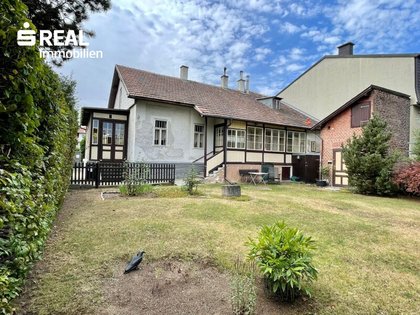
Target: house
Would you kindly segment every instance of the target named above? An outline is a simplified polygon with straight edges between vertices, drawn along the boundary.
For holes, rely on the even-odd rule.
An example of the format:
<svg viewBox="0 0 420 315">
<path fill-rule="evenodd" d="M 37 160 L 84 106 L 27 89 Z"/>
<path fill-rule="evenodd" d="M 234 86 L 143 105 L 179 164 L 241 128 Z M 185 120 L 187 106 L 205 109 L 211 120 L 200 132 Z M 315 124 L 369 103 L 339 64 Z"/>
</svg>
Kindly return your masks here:
<svg viewBox="0 0 420 315">
<path fill-rule="evenodd" d="M 361 135 L 363 125 L 375 114 L 387 122 L 388 128 L 392 132 L 391 147 L 398 150 L 404 155 L 408 156 L 409 146 L 410 100 L 409 95 L 377 86 L 371 85 L 356 95 L 326 117 L 313 126 L 313 130 L 320 130 L 321 144 L 321 166 L 326 167 L 332 166 L 332 184 L 336 186 L 348 186 L 348 180 L 345 163 L 342 154 L 342 145 L 346 143 L 353 135 Z"/>
<path fill-rule="evenodd" d="M 353 54 L 353 43 L 349 42 L 338 47 L 338 55 L 324 56 L 276 95 L 285 103 L 289 104 L 321 120 L 340 107 L 369 86 L 374 85 L 409 95 L 410 99 L 410 121 L 407 127 L 410 131 L 410 149 L 415 140 L 414 134 L 416 130 L 420 128 L 420 54 L 383 54 L 361 55 Z"/>
<path fill-rule="evenodd" d="M 136 161 L 170 163 L 176 163 L 176 177 L 181 179 L 193 164 L 202 171 L 205 176 L 209 176 L 216 171 L 229 181 L 240 181 L 240 170 L 261 170 L 262 165 L 268 163 L 272 165 L 282 180 L 289 180 L 291 176 L 299 174 L 312 182 L 318 175 L 320 141 L 316 131 L 310 131 L 317 120 L 283 103 L 280 98 L 263 96 L 249 90 L 249 77 L 244 79 L 242 71 L 237 82 L 238 89 L 229 89 L 226 71 L 221 77 L 221 85 L 217 86 L 196 82 L 188 79 L 188 67 L 181 65 L 179 78 L 162 75 L 118 65 L 115 69 L 107 108 L 82 108 L 82 124 L 87 124 L 87 134 L 86 157 L 91 161 Z"/>
</svg>

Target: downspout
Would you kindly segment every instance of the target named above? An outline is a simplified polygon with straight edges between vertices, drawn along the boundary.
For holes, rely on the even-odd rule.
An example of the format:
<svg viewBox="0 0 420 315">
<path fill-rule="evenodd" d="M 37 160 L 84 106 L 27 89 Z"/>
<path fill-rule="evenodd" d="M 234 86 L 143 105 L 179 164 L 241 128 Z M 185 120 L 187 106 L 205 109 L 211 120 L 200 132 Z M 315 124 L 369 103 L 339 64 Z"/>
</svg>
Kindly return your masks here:
<svg viewBox="0 0 420 315">
<path fill-rule="evenodd" d="M 228 126 L 227 119 L 224 119 L 224 141 L 223 145 L 224 155 L 223 159 L 224 167 L 224 181 L 227 181 L 226 174 L 227 176 L 227 130 L 230 125 L 231 125 L 231 121 L 230 121 Z"/>
<path fill-rule="evenodd" d="M 207 133 L 208 123 L 207 116 L 205 116 L 204 135 L 204 177 L 206 177 L 207 171 Z"/>
</svg>

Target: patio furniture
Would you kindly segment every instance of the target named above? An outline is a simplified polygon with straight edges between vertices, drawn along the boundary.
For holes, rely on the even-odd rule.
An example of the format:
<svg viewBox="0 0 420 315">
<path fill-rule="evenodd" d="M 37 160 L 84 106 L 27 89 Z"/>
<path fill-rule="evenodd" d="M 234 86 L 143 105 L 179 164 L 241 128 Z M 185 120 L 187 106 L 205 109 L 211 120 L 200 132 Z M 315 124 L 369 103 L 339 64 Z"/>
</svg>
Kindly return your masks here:
<svg viewBox="0 0 420 315">
<path fill-rule="evenodd" d="M 267 164 L 263 164 L 261 168 L 261 172 L 263 172 L 267 173 L 267 176 L 265 176 L 264 180 L 269 183 L 280 183 L 280 179 L 278 176 L 278 174 L 276 174 L 275 169 L 273 164 L 271 164 L 265 163 Z"/>
<path fill-rule="evenodd" d="M 258 183 L 264 183 L 262 184 L 266 185 L 265 176 L 269 174 L 268 173 L 262 172 L 249 172 L 250 178 L 251 178 L 251 182 L 255 185 Z"/>
<path fill-rule="evenodd" d="M 246 183 L 251 181 L 251 179 L 249 173 L 250 172 L 257 172 L 260 170 L 256 169 L 240 169 L 239 172 L 240 178 L 241 176 L 241 181 Z"/>
</svg>

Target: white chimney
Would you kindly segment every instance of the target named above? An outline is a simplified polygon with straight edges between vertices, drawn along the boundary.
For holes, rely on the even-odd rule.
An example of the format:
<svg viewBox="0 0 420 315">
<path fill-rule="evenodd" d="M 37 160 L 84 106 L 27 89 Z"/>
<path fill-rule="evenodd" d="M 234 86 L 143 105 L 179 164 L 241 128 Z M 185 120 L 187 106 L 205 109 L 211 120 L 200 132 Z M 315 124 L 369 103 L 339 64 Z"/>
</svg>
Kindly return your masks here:
<svg viewBox="0 0 420 315">
<path fill-rule="evenodd" d="M 244 92 L 245 92 L 245 80 L 243 78 L 243 71 L 240 71 L 240 78 L 241 79 L 237 80 L 237 86 L 239 91 Z"/>
<path fill-rule="evenodd" d="M 221 77 L 221 87 L 225 89 L 229 88 L 228 87 L 228 76 L 226 74 L 226 70 L 227 70 L 225 66 L 224 68 L 224 73 Z"/>
<path fill-rule="evenodd" d="M 248 95 L 250 91 L 249 90 L 249 85 L 250 81 L 249 83 L 250 76 L 248 75 L 246 76 L 245 87 L 245 93 L 248 93 Z"/>
<path fill-rule="evenodd" d="M 180 68 L 180 78 L 183 80 L 188 80 L 188 67 L 184 65 L 183 64 Z"/>
</svg>

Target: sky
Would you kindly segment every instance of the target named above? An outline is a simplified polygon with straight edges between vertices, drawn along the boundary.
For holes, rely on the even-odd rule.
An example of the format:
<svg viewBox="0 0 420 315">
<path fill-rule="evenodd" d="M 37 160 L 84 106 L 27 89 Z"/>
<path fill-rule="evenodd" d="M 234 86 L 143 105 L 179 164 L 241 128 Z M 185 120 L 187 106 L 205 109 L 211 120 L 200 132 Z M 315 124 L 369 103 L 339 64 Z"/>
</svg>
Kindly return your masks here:
<svg viewBox="0 0 420 315">
<path fill-rule="evenodd" d="M 102 50 L 103 59 L 72 59 L 54 70 L 77 80 L 77 95 L 79 107 L 107 107 L 114 67 L 118 64 L 171 76 L 179 77 L 179 66 L 184 65 L 189 66 L 189 79 L 210 84 L 220 85 L 220 77 L 225 66 L 229 77 L 229 87 L 235 88 L 241 70 L 250 77 L 250 89 L 268 96 L 276 94 L 314 63 L 325 55 L 337 54 L 337 46 L 350 41 L 354 43 L 354 54 L 405 53 L 420 53 L 420 0 L 321 0 L 239 0 L 235 1 L 175 0 L 111 0 L 112 8 L 106 12 L 91 14 L 89 20 L 83 24 L 84 28 L 95 32 L 95 37 L 88 39 L 90 50 Z"/>
</svg>

